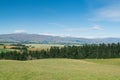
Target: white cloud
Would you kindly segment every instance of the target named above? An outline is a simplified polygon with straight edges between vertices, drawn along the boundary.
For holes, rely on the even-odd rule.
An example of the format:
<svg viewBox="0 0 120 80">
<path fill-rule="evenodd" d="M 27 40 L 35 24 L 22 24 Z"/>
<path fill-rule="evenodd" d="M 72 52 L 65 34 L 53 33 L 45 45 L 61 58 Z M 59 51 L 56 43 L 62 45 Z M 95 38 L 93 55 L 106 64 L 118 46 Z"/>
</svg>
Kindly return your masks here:
<svg viewBox="0 0 120 80">
<path fill-rule="evenodd" d="M 14 33 L 26 33 L 26 31 L 24 30 L 15 30 Z"/>
<path fill-rule="evenodd" d="M 120 4 L 114 4 L 116 5 L 111 5 L 103 7 L 94 11 L 93 13 L 93 17 L 88 20 L 97 21 L 120 21 Z"/>
<path fill-rule="evenodd" d="M 46 35 L 55 36 L 55 34 L 47 33 L 38 33 L 41 35 Z"/>
<path fill-rule="evenodd" d="M 103 30 L 103 28 L 98 25 L 93 26 L 91 29 L 96 30 Z"/>
<path fill-rule="evenodd" d="M 67 37 L 71 35 L 69 34 L 59 34 L 47 33 L 40 33 L 38 34 L 43 35 L 54 36 Z"/>
<path fill-rule="evenodd" d="M 65 30 L 65 31 L 70 32 L 86 32 L 96 30 L 103 30 L 103 28 L 102 27 L 98 25 L 94 25 L 93 27 L 81 28 L 70 28 Z"/>
</svg>

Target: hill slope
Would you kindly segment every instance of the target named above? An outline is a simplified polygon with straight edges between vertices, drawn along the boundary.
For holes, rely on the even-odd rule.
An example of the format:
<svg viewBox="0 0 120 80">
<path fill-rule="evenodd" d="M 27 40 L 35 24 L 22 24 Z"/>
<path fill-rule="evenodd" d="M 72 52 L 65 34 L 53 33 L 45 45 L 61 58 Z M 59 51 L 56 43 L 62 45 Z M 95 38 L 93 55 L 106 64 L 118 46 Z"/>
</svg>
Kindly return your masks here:
<svg viewBox="0 0 120 80">
<path fill-rule="evenodd" d="M 52 36 L 45 35 L 31 34 L 2 34 L 4 35 L 0 35 L 0 41 L 3 42 L 1 41 L 6 42 L 23 42 L 30 43 L 28 42 L 41 43 L 104 43 L 102 42 L 107 43 L 112 43 L 115 42 L 113 43 L 120 42 L 120 38 L 104 38 L 94 39 L 80 38 L 70 37 L 66 37 Z"/>
<path fill-rule="evenodd" d="M 120 67 L 119 62 L 120 64 L 120 59 L 110 59 L 111 63 L 114 62 L 117 64 L 108 64 L 106 63 L 110 61 L 106 59 L 104 60 L 83 60 L 65 59 L 43 59 L 41 60 L 23 61 L 14 61 L 0 60 L 0 80 L 33 80 L 120 80 Z"/>
</svg>

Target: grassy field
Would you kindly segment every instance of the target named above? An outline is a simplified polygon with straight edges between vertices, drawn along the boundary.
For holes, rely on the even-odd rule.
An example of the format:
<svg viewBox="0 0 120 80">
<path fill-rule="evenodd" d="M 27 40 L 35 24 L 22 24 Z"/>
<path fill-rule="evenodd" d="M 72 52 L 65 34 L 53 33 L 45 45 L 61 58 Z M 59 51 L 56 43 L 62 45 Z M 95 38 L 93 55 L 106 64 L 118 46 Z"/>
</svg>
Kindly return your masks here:
<svg viewBox="0 0 120 80">
<path fill-rule="evenodd" d="M 11 49 L 12 47 L 16 47 L 14 46 L 6 45 L 4 50 L 4 45 L 0 45 L 0 52 L 4 52 L 11 51 L 19 51 L 15 49 Z"/>
<path fill-rule="evenodd" d="M 65 45 L 55 44 L 25 44 L 23 45 L 29 46 L 28 50 L 35 51 L 36 50 L 40 50 L 44 49 L 45 50 L 50 49 L 50 47 L 54 46 L 59 47 L 63 47 Z M 19 51 L 16 49 L 12 49 L 13 47 L 17 47 L 15 46 L 10 45 L 10 42 L 9 44 L 5 44 L 5 48 L 7 49 L 4 49 L 4 45 L 0 45 L 0 52 L 11 51 Z M 19 47 L 21 46 L 16 46 Z M 12 43 L 11 42 L 11 44 L 12 44 Z"/>
<path fill-rule="evenodd" d="M 120 59 L 97 59 L 99 60 L 91 59 L 82 60 L 68 59 L 42 59 L 40 60 L 24 61 L 20 61 L 4 60 L 0 60 L 0 80 L 120 80 Z"/>
<path fill-rule="evenodd" d="M 46 49 L 44 50 L 48 49 L 53 46 L 59 47 L 63 47 L 65 45 L 55 44 L 26 44 L 26 46 L 32 46 L 33 48 L 28 49 L 31 50 L 37 50 Z"/>
<path fill-rule="evenodd" d="M 5 47 L 2 45 L 0 45 L 0 49 L 3 49 Z"/>
</svg>

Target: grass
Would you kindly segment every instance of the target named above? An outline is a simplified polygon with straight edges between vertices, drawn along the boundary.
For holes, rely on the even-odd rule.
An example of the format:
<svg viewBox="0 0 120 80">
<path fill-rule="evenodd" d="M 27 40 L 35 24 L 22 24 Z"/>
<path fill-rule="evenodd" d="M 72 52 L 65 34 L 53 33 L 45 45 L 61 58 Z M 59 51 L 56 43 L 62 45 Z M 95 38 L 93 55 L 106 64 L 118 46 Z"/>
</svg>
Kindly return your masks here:
<svg viewBox="0 0 120 80">
<path fill-rule="evenodd" d="M 120 59 L 89 59 L 87 60 L 86 58 L 86 61 L 97 63 L 107 65 L 105 64 L 110 65 L 119 65 L 120 67 Z"/>
<path fill-rule="evenodd" d="M 11 46 L 9 45 L 5 46 L 6 48 L 5 50 L 4 47 L 4 45 L 0 45 L 0 52 L 4 52 L 11 51 L 19 51 L 16 49 L 12 49 L 10 48 L 14 47 L 16 46 Z"/>
<path fill-rule="evenodd" d="M 31 48 L 28 50 L 37 50 L 46 49 L 44 50 L 48 49 L 53 46 L 59 47 L 63 47 L 65 45 L 55 44 L 26 44 L 26 46 L 31 46 L 35 48 Z"/>
<path fill-rule="evenodd" d="M 3 49 L 5 47 L 2 45 L 0 45 L 0 49 Z"/>
<path fill-rule="evenodd" d="M 0 53 L 3 52 L 15 51 L 20 51 L 16 49 L 0 49 Z"/>
<path fill-rule="evenodd" d="M 0 49 L 0 52 L 4 52 L 11 51 L 9 49 Z"/>
<path fill-rule="evenodd" d="M 31 46 L 31 48 L 28 48 L 28 50 L 33 51 L 40 50 L 45 49 L 43 50 L 51 49 L 49 48 L 53 46 L 58 47 L 63 47 L 65 45 L 55 44 L 24 44 L 27 46 Z M 12 49 L 12 47 L 16 47 L 17 46 L 6 45 L 5 48 L 6 48 L 5 50 L 3 45 L 0 45 L 0 52 L 13 51 L 20 51 L 17 49 Z M 10 43 L 9 42 L 9 44 L 10 44 Z"/>
<path fill-rule="evenodd" d="M 4 60 L 0 60 L 0 80 L 120 80 L 120 59 L 102 59 L 104 60 L 98 59 L 99 60 L 93 59 L 80 60 L 68 59 L 42 59 L 40 60 L 24 61 L 20 61 Z"/>
</svg>

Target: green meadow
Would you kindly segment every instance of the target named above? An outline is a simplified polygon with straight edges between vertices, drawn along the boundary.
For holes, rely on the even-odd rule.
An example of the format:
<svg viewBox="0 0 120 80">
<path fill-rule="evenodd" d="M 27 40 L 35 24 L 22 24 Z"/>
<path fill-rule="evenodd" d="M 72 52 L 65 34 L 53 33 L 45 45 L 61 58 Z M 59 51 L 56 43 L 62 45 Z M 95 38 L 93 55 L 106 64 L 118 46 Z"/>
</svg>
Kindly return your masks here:
<svg viewBox="0 0 120 80">
<path fill-rule="evenodd" d="M 39 60 L 32 60 L 24 61 L 6 60 L 0 60 L 0 80 L 120 80 L 120 59 L 82 59 L 78 60 L 74 59 L 41 59 Z"/>
</svg>

